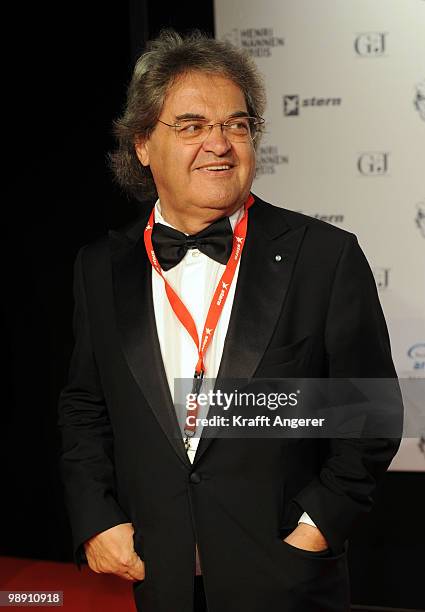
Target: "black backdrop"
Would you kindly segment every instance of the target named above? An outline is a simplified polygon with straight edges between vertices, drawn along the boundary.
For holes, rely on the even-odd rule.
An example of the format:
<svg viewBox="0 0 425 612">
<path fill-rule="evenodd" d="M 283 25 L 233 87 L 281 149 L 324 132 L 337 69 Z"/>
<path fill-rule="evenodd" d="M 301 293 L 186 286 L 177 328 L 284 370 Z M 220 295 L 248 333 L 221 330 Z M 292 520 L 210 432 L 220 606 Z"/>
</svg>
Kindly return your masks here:
<svg viewBox="0 0 425 612">
<path fill-rule="evenodd" d="M 58 10 L 45 5 L 17 6 L 6 22 L 13 36 L 4 66 L 9 78 L 6 99 L 8 108 L 3 115 L 3 135 L 9 133 L 11 146 L 6 149 L 9 167 L 5 174 L 6 196 L 3 211 L 5 226 L 1 242 L 3 249 L 3 333 L 6 349 L 5 399 L 1 413 L 0 449 L 1 473 L 1 523 L 0 551 L 2 555 L 67 561 L 72 559 L 70 533 L 57 466 L 58 433 L 56 427 L 57 396 L 64 383 L 72 346 L 72 266 L 78 247 L 137 216 L 137 205 L 125 197 L 113 183 L 105 158 L 112 146 L 111 123 L 121 110 L 134 59 L 143 48 L 146 38 L 155 36 L 162 26 L 172 26 L 183 32 L 194 27 L 213 34 L 213 1 L 189 2 L 170 8 L 160 1 L 131 1 L 99 6 L 76 0 Z M 353 599 L 355 603 L 420 608 L 424 600 L 420 571 L 423 559 L 424 475 L 389 473 L 378 490 L 375 509 L 354 535 L 350 549 Z"/>
</svg>

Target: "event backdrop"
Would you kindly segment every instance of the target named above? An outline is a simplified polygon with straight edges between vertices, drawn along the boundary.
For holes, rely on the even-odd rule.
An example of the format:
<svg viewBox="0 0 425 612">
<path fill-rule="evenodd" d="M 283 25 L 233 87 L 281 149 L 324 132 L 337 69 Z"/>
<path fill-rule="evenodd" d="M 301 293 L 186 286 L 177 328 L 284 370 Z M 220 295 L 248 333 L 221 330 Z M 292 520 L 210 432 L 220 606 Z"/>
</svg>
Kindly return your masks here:
<svg viewBox="0 0 425 612">
<path fill-rule="evenodd" d="M 408 411 L 421 414 L 408 434 L 391 466 L 392 470 L 425 470 L 425 423 L 425 397 L 410 380 L 421 379 L 422 392 L 425 384 L 425 0 L 248 0 L 215 0 L 215 29 L 217 38 L 226 39 L 251 53 L 264 77 L 267 91 L 266 131 L 258 151 L 254 192 L 274 204 L 310 215 L 355 233 L 372 267 L 389 328 L 394 358 Z"/>
</svg>

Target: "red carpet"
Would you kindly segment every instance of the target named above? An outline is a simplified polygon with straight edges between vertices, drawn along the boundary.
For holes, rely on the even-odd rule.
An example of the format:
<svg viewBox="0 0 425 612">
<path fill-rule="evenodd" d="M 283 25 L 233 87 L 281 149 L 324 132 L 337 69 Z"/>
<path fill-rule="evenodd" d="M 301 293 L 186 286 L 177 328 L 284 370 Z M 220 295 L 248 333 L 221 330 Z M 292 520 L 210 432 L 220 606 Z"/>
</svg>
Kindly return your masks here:
<svg viewBox="0 0 425 612">
<path fill-rule="evenodd" d="M 80 572 L 74 564 L 5 557 L 0 557 L 0 591 L 7 591 L 22 590 L 51 591 L 57 590 L 63 591 L 64 605 L 56 609 L 73 612 L 135 612 L 132 594 L 132 587 L 130 583 L 111 575 L 94 574 L 87 566 L 83 566 Z M 39 610 L 43 608 L 39 606 L 26 606 L 20 609 Z M 49 609 L 55 609 L 49 605 Z"/>
</svg>

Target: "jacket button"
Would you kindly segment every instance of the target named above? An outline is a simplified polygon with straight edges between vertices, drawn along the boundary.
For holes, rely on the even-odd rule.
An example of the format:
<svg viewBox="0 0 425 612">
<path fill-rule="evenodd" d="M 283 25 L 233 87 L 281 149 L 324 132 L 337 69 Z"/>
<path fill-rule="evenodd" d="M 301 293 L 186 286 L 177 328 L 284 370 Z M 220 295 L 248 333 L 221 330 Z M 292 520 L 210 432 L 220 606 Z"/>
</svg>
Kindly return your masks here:
<svg viewBox="0 0 425 612">
<path fill-rule="evenodd" d="M 200 483 L 202 479 L 200 474 L 196 472 L 192 472 L 190 475 L 189 479 L 191 483 L 195 484 L 199 484 Z"/>
</svg>

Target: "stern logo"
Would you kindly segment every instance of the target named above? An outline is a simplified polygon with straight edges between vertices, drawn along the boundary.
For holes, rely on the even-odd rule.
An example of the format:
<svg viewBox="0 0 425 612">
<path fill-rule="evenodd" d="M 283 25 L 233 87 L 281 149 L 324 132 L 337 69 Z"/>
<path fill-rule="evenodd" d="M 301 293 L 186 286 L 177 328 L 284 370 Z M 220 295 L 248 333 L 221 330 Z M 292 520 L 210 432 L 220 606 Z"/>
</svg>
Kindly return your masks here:
<svg viewBox="0 0 425 612">
<path fill-rule="evenodd" d="M 283 95 L 283 112 L 285 116 L 299 116 L 301 107 L 318 107 L 341 106 L 342 102 L 342 98 L 338 97 L 328 98 L 320 97 L 313 97 L 301 99 L 299 95 Z"/>
<path fill-rule="evenodd" d="M 287 116 L 295 116 L 299 115 L 299 95 L 286 95 L 283 97 L 284 115 Z"/>
</svg>

